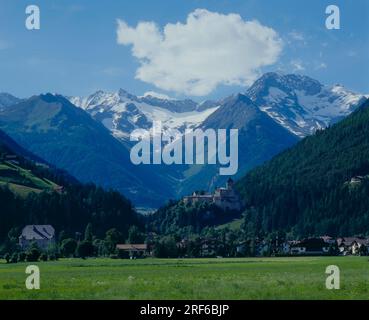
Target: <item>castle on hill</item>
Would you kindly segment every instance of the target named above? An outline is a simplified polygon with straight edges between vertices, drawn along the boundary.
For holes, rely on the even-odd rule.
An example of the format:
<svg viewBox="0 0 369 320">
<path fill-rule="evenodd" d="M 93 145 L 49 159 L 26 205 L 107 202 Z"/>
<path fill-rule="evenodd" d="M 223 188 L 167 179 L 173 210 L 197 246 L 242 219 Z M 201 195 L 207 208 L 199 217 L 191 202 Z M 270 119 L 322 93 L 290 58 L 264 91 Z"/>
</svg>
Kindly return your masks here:
<svg viewBox="0 0 369 320">
<path fill-rule="evenodd" d="M 217 188 L 213 194 L 206 193 L 204 194 L 198 192 L 194 192 L 193 195 L 184 197 L 183 200 L 185 204 L 189 203 L 193 204 L 198 203 L 205 203 L 214 204 L 224 210 L 234 210 L 239 211 L 243 208 L 243 203 L 238 193 L 234 188 L 234 182 L 230 177 L 226 183 L 226 187 Z"/>
</svg>

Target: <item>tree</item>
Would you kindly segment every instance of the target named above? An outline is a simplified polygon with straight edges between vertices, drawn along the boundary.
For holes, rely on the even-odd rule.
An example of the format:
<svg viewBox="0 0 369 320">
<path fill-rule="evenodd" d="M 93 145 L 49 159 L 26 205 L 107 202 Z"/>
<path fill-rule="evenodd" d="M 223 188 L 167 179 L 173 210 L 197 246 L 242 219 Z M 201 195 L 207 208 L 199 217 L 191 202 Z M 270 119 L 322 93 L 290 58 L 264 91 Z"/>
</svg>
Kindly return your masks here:
<svg viewBox="0 0 369 320">
<path fill-rule="evenodd" d="M 93 240 L 92 224 L 91 223 L 87 223 L 89 224 L 87 225 L 85 231 L 84 240 L 87 241 L 92 242 Z"/>
<path fill-rule="evenodd" d="M 130 227 L 128 233 L 128 243 L 133 244 L 142 243 L 144 239 L 144 237 L 142 233 L 139 230 L 137 226 L 134 225 Z"/>
<path fill-rule="evenodd" d="M 174 258 L 178 257 L 179 251 L 175 240 L 174 237 L 170 236 L 169 237 L 165 237 L 156 243 L 154 247 L 154 255 L 159 258 Z"/>
<path fill-rule="evenodd" d="M 42 253 L 40 256 L 40 261 L 44 261 L 44 262 L 48 260 L 48 257 L 46 253 Z"/>
<path fill-rule="evenodd" d="M 110 254 L 114 252 L 117 244 L 122 240 L 122 234 L 116 229 L 114 228 L 107 231 L 104 244 L 108 252 L 108 254 Z"/>
<path fill-rule="evenodd" d="M 36 247 L 31 247 L 28 252 L 27 250 L 26 256 L 26 260 L 29 262 L 37 262 L 41 254 L 40 250 Z"/>
<path fill-rule="evenodd" d="M 77 256 L 83 259 L 87 258 L 85 257 L 89 257 L 93 256 L 94 252 L 94 248 L 92 243 L 89 241 L 81 241 L 78 245 L 76 250 Z"/>
<path fill-rule="evenodd" d="M 5 258 L 7 264 L 8 263 L 10 262 L 10 258 L 11 258 L 9 253 L 7 253 L 4 255 L 4 260 Z"/>
<path fill-rule="evenodd" d="M 20 252 L 18 255 L 18 262 L 24 262 L 26 259 L 26 253 L 24 252 Z"/>
<path fill-rule="evenodd" d="M 60 244 L 63 240 L 68 239 L 67 233 L 63 230 L 59 233 L 58 240 Z"/>
<path fill-rule="evenodd" d="M 368 255 L 368 250 L 366 246 L 365 245 L 361 245 L 359 248 L 359 251 L 358 252 L 360 256 L 364 256 Z"/>
<path fill-rule="evenodd" d="M 11 257 L 10 259 L 10 263 L 17 263 L 18 261 L 18 253 L 14 252 Z"/>
<path fill-rule="evenodd" d="M 64 257 L 70 257 L 74 255 L 76 251 L 77 245 L 77 244 L 76 240 L 70 238 L 62 241 L 61 247 L 61 251 Z"/>
</svg>

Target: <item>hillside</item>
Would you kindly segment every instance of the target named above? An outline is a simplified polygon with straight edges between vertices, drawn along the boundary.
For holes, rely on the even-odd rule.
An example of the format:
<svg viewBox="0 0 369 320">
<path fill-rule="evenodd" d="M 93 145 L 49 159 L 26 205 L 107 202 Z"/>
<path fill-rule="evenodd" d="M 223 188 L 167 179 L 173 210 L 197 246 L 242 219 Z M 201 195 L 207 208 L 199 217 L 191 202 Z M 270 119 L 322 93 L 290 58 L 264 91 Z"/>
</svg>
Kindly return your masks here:
<svg viewBox="0 0 369 320">
<path fill-rule="evenodd" d="M 131 163 L 128 149 L 119 141 L 113 137 L 107 129 L 100 123 L 92 119 L 90 115 L 83 110 L 75 106 L 62 96 L 49 94 L 32 97 L 17 104 L 9 106 L 0 112 L 0 127 L 23 147 L 57 167 L 66 170 L 82 182 L 87 183 L 92 182 L 103 187 L 116 189 L 140 205 L 155 206 L 165 200 L 163 194 L 170 194 L 166 187 L 167 183 L 160 178 L 155 172 L 146 166 L 137 167 Z M 161 193 L 156 192 L 160 186 Z"/>
<path fill-rule="evenodd" d="M 185 129 L 203 128 L 208 129 L 239 128 L 239 171 L 234 178 L 239 179 L 248 171 L 289 147 L 302 138 L 341 120 L 355 110 L 364 97 L 339 85 L 327 86 L 314 79 L 303 75 L 269 72 L 260 77 L 251 87 L 242 94 L 234 95 L 218 101 L 206 101 L 200 104 L 190 100 L 177 100 L 166 97 L 154 97 L 150 95 L 139 97 L 121 89 L 114 93 L 99 91 L 85 97 L 68 97 L 71 102 L 87 112 L 96 120 L 101 123 L 120 141 L 129 148 L 133 146 L 129 139 L 130 133 L 136 128 L 149 129 L 154 121 L 161 121 L 164 129 L 177 129 L 184 135 Z M 160 188 L 166 199 L 179 197 L 200 189 L 211 191 L 218 185 L 223 185 L 227 178 L 218 175 L 219 167 L 215 165 L 179 165 L 175 166 L 155 165 L 155 171 L 161 179 Z M 170 190 L 163 190 L 163 185 L 169 186 Z"/>
<path fill-rule="evenodd" d="M 323 131 L 318 131 L 315 135 L 304 139 L 295 146 L 275 157 L 265 164 L 251 171 L 238 182 L 237 186 L 246 201 L 248 209 L 246 213 L 246 230 L 268 233 L 277 230 L 283 230 L 298 235 L 328 234 L 332 235 L 369 234 L 369 180 L 367 176 L 369 172 L 369 99 L 363 105 L 344 120 Z"/>
<path fill-rule="evenodd" d="M 45 178 L 40 178 L 33 174 L 32 171 L 24 169 L 8 161 L 4 161 L 0 160 L 0 186 L 8 186 L 10 190 L 22 196 L 27 196 L 31 192 L 39 193 L 43 191 L 54 191 L 61 190 L 62 187 L 49 180 Z"/>
<path fill-rule="evenodd" d="M 128 228 L 132 225 L 140 225 L 139 219 L 130 202 L 119 193 L 111 190 L 107 191 L 92 185 L 84 185 L 63 171 L 51 167 L 38 157 L 34 158 L 42 162 L 35 162 L 31 153 L 19 146 L 13 140 L 0 130 L 0 201 L 1 205 L 0 212 L 0 246 L 3 242 L 7 246 L 7 235 L 12 229 L 18 235 L 20 229 L 29 224 L 52 224 L 58 233 L 63 231 L 72 236 L 77 232 L 82 232 L 88 223 L 92 223 L 96 235 L 103 235 L 109 228 L 116 228 L 122 233 L 123 237 L 127 236 Z"/>
<path fill-rule="evenodd" d="M 57 181 L 64 179 L 64 182 L 68 184 L 75 179 L 69 176 L 65 172 L 52 168 L 40 158 L 35 156 L 31 153 L 21 147 L 13 140 L 2 131 L 0 129 L 0 186 L 5 186 L 17 194 L 24 197 L 32 192 L 39 193 L 43 191 L 54 191 L 61 192 L 63 188 L 62 186 L 58 185 Z"/>
<path fill-rule="evenodd" d="M 296 143 L 299 139 L 263 112 L 245 95 L 239 94 L 225 100 L 220 107 L 205 120 L 201 126 L 203 130 L 216 128 L 231 129 L 238 129 L 238 171 L 234 178 L 239 178 L 245 175 L 248 171 L 270 159 L 275 155 Z M 182 182 L 178 189 L 178 193 L 182 195 L 192 194 L 193 190 L 212 190 L 219 186 L 224 185 L 229 176 L 219 176 L 219 165 L 192 165 L 184 174 L 187 179 Z M 229 132 L 228 134 L 227 144 L 229 145 Z"/>
</svg>

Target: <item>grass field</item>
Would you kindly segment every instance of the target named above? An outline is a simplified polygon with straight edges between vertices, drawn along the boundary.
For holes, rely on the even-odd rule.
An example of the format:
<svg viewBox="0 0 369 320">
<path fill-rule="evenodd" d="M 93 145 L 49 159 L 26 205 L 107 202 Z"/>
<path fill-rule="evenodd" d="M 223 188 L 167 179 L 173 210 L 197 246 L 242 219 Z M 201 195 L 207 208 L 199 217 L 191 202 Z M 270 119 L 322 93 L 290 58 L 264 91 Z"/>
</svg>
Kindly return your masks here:
<svg viewBox="0 0 369 320">
<path fill-rule="evenodd" d="M 91 259 L 84 260 L 74 259 L 65 259 L 55 262 L 38 262 L 41 274 L 41 290 L 26 290 L 25 285 L 27 263 L 9 264 L 0 261 L 0 300 L 9 299 L 369 299 L 369 266 L 368 257 L 299 257 L 297 258 L 252 258 L 218 259 L 153 259 L 131 260 Z M 325 285 L 326 276 L 325 271 L 327 266 L 332 264 L 340 267 L 341 279 L 341 290 L 326 290 Z"/>
</svg>

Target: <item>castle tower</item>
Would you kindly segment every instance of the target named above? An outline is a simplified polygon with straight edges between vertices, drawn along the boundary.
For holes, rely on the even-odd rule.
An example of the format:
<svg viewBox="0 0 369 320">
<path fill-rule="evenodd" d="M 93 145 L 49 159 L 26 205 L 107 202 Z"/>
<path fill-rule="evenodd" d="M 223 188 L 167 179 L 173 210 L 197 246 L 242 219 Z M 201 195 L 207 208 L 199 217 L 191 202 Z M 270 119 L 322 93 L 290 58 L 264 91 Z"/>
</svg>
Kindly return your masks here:
<svg viewBox="0 0 369 320">
<path fill-rule="evenodd" d="M 233 190 L 234 181 L 230 178 L 229 178 L 226 184 L 226 188 L 229 190 Z"/>
</svg>

